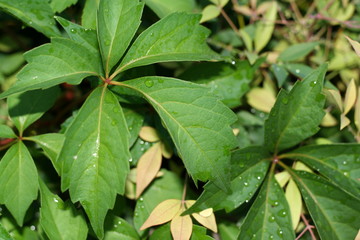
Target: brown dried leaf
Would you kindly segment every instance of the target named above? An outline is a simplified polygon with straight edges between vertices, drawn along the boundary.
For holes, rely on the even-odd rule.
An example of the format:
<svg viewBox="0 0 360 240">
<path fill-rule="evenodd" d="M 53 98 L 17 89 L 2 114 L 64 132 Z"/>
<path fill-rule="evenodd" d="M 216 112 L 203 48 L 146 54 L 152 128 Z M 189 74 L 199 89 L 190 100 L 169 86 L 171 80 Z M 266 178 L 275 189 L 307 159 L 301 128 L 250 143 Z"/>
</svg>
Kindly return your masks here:
<svg viewBox="0 0 360 240">
<path fill-rule="evenodd" d="M 181 213 L 186 209 L 181 209 L 178 213 L 173 219 L 170 226 L 171 232 L 172 235 L 174 240 L 189 240 L 191 236 L 192 232 L 192 229 L 193 225 L 191 217 L 189 215 L 181 216 Z"/>
</svg>

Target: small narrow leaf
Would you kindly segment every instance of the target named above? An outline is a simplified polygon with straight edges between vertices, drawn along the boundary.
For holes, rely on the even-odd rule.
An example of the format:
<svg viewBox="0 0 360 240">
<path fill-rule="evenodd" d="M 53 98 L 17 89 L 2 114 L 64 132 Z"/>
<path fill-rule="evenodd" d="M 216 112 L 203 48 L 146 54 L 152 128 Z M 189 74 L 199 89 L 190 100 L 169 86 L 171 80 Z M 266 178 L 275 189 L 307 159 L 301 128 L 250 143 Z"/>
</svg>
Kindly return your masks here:
<svg viewBox="0 0 360 240">
<path fill-rule="evenodd" d="M 240 229 L 240 233 L 237 240 L 250 239 L 295 239 L 293 228 L 292 229 L 290 210 L 283 191 L 275 179 L 273 174 L 271 172 L 264 183 L 254 203 L 251 207 Z"/>
<path fill-rule="evenodd" d="M 100 1 L 97 17 L 97 28 L 101 52 L 105 73 L 108 75 L 113 67 L 120 59 L 128 47 L 140 24 L 140 21 L 144 4 L 139 2 L 138 0 L 108 0 L 106 1 Z"/>
<path fill-rule="evenodd" d="M 200 23 L 202 23 L 210 20 L 215 18 L 219 16 L 220 14 L 221 9 L 218 7 L 214 5 L 210 4 L 203 9 L 202 13 L 202 17 L 200 21 Z"/>
<path fill-rule="evenodd" d="M 36 167 L 28 150 L 24 144 L 20 141 L 12 146 L 6 153 L 0 162 L 0 204 L 5 204 L 5 205 L 15 219 L 18 225 L 22 226 L 26 211 L 32 202 L 37 198 L 38 192 L 38 176 Z"/>
<path fill-rule="evenodd" d="M 43 90 L 38 90 L 30 91 L 20 94 L 12 96 L 8 98 L 8 102 L 9 114 L 14 124 L 22 135 L 23 131 L 42 116 L 45 112 L 51 108 L 55 102 L 60 92 L 58 87 L 55 87 Z"/>
<path fill-rule="evenodd" d="M 175 217 L 179 211 L 181 207 L 181 200 L 175 199 L 169 199 L 162 202 L 158 205 L 157 205 L 148 218 L 141 227 L 140 230 L 143 230 L 152 226 L 153 226 L 165 223 L 169 221 Z"/>
<path fill-rule="evenodd" d="M 325 103 L 325 98 L 322 94 L 323 81 L 326 71 L 326 65 L 322 65 L 311 73 L 302 81 L 298 81 L 289 93 L 283 90 L 280 91 L 275 104 L 270 113 L 269 117 L 265 122 L 265 146 L 271 151 L 276 153 L 296 145 L 305 139 L 313 135 L 319 130 L 318 126 L 321 122 L 324 115 L 323 107 Z"/>
<path fill-rule="evenodd" d="M 93 75 L 97 76 L 102 73 L 101 63 L 97 62 L 97 56 L 95 55 L 85 46 L 72 40 L 64 38 L 52 38 L 51 43 L 48 43 L 29 51 L 24 55 L 25 59 L 29 62 L 17 75 L 18 80 L 11 88 L 0 95 L 0 99 L 9 96 L 13 94 L 36 89 L 47 88 L 66 82 L 73 84 L 79 84 L 83 78 Z M 49 63 L 51 63 L 51 69 L 49 69 Z"/>
<path fill-rule="evenodd" d="M 211 0 L 209 1 L 220 7 L 224 7 L 229 1 L 230 0 Z"/>
<path fill-rule="evenodd" d="M 356 101 L 357 91 L 356 93 L 357 88 L 354 79 L 352 79 L 347 87 L 347 88 L 344 101 L 344 109 L 343 114 L 346 115 L 350 110 L 352 108 Z"/>
<path fill-rule="evenodd" d="M 122 61 L 116 72 L 121 72 L 131 68 L 147 65 L 159 62 L 178 61 L 190 61 L 213 60 L 220 60 L 219 56 L 208 47 L 205 40 L 209 34 L 209 30 L 198 24 L 201 16 L 185 13 L 174 13 L 162 19 L 144 31 L 140 35 L 132 45 Z"/>
<path fill-rule="evenodd" d="M 307 172 L 299 171 L 301 172 L 293 171 L 290 173 L 299 187 L 308 210 L 315 224 L 317 231 L 322 239 L 331 239 L 335 240 L 350 239 L 354 239 L 359 229 L 360 215 L 360 209 L 359 200 L 348 194 L 319 176 Z"/>
<path fill-rule="evenodd" d="M 51 0 L 50 5 L 54 12 L 58 12 L 59 13 L 63 11 L 64 10 L 77 2 L 79 0 Z"/>
<path fill-rule="evenodd" d="M 162 160 L 161 147 L 160 143 L 156 143 L 139 159 L 137 167 L 136 190 L 136 197 L 138 198 L 144 190 L 152 181 L 156 176 L 160 169 Z"/>
<path fill-rule="evenodd" d="M 289 205 L 292 221 L 294 231 L 297 227 L 300 220 L 300 218 L 302 207 L 302 200 L 301 196 L 300 191 L 297 186 L 293 180 L 290 180 L 287 186 L 285 191 L 285 195 Z"/>
<path fill-rule="evenodd" d="M 61 166 L 61 187 L 63 191 L 69 188 L 71 200 L 74 202 L 80 201 L 90 219 L 91 224 L 96 234 L 100 239 L 103 235 L 103 224 L 107 211 L 113 207 L 115 203 L 116 195 L 124 193 L 126 177 L 129 170 L 129 161 L 130 157 L 128 141 L 129 135 L 122 110 L 116 97 L 104 86 L 100 86 L 93 91 L 79 111 L 74 120 L 65 133 L 65 140 L 63 148 L 57 160 Z"/>
<path fill-rule="evenodd" d="M 349 42 L 352 46 L 358 56 L 360 56 L 360 43 L 356 41 L 353 40 L 347 36 L 345 36 Z"/>
<path fill-rule="evenodd" d="M 15 138 L 17 137 L 13 130 L 9 127 L 10 126 L 0 124 L 0 138 Z"/>
<path fill-rule="evenodd" d="M 255 39 L 254 44 L 255 42 L 255 48 L 256 52 L 260 52 L 267 44 L 271 38 L 274 29 L 277 12 L 277 5 L 276 1 L 273 1 L 271 5 L 267 10 L 267 11 L 263 17 L 263 19 L 259 20 L 259 21 L 256 26 Z"/>
<path fill-rule="evenodd" d="M 182 159 L 189 173 L 195 181 L 199 180 L 204 181 L 211 179 L 223 189 L 228 189 L 230 157 L 230 150 L 234 148 L 236 141 L 230 125 L 235 121 L 235 117 L 232 111 L 226 107 L 214 97 L 208 93 L 208 89 L 195 84 L 175 79 L 159 77 L 145 77 L 137 79 L 123 82 L 124 86 L 136 91 L 146 98 L 159 114 L 165 126 L 169 132 Z M 186 94 L 186 98 L 182 97 Z"/>
<path fill-rule="evenodd" d="M 157 131 L 152 127 L 147 126 L 143 126 L 140 131 L 139 135 L 144 141 L 151 142 L 156 142 L 160 140 L 160 136 L 159 138 Z"/>
<path fill-rule="evenodd" d="M 317 42 L 308 42 L 304 43 L 301 43 L 292 45 L 288 48 L 286 49 L 279 55 L 278 60 L 285 61 L 293 61 L 301 58 L 304 57 L 310 53 L 319 43 Z"/>
<path fill-rule="evenodd" d="M 172 236 L 174 240 L 189 240 L 191 236 L 192 232 L 192 228 L 193 226 L 191 217 L 189 215 L 183 216 L 180 215 L 180 213 L 172 219 L 170 227 Z"/>
<path fill-rule="evenodd" d="M 173 153 L 173 149 L 168 146 L 168 144 L 163 144 L 165 143 L 161 142 L 161 151 L 164 158 L 170 159 L 172 157 Z"/>
<path fill-rule="evenodd" d="M 81 18 L 81 25 L 85 28 L 96 29 L 96 19 L 98 7 L 100 0 L 89 0 L 85 1 L 85 4 Z"/>
<path fill-rule="evenodd" d="M 60 33 L 56 26 L 53 18 L 54 14 L 47 0 L 18 1 L 8 0 L 0 0 L 0 8 L 4 9 L 7 12 L 13 15 L 25 23 L 29 26 L 44 34 L 48 37 L 53 37 L 60 36 Z"/>
<path fill-rule="evenodd" d="M 76 210 L 72 203 L 68 202 L 64 203 L 61 198 L 54 194 L 52 194 L 43 181 L 39 180 L 41 198 L 40 219 L 40 223 L 42 228 L 45 232 L 48 237 L 52 240 L 79 240 L 86 239 L 87 237 L 88 228 L 84 217 L 81 213 Z"/>
</svg>

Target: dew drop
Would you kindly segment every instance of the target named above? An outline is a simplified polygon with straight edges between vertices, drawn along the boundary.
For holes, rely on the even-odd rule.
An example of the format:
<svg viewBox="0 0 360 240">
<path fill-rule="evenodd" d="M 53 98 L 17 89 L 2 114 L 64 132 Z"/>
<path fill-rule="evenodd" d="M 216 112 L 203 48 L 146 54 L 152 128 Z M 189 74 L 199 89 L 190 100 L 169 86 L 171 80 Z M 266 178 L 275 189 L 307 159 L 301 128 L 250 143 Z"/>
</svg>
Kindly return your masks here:
<svg viewBox="0 0 360 240">
<path fill-rule="evenodd" d="M 141 202 L 145 201 L 144 200 L 142 197 L 138 200 Z"/>
<path fill-rule="evenodd" d="M 232 65 L 235 65 L 236 62 L 233 60 L 231 62 Z"/>
<path fill-rule="evenodd" d="M 131 157 L 128 161 L 131 163 L 133 160 Z"/>
<path fill-rule="evenodd" d="M 347 161 L 343 161 L 343 165 L 347 165 Z"/>
<path fill-rule="evenodd" d="M 349 172 L 344 172 L 344 176 L 348 176 L 349 174 Z"/>
<path fill-rule="evenodd" d="M 140 142 L 141 146 L 142 145 L 145 143 L 142 139 Z"/>
<path fill-rule="evenodd" d="M 118 227 L 115 223 L 114 226 L 114 228 L 117 228 Z"/>
<path fill-rule="evenodd" d="M 39 76 L 35 76 L 31 78 L 34 80 L 38 78 L 38 77 Z"/>
<path fill-rule="evenodd" d="M 298 74 L 301 72 L 299 71 L 301 70 L 297 69 L 294 71 Z"/>
<path fill-rule="evenodd" d="M 154 84 L 153 80 L 148 79 L 148 80 L 145 81 L 145 85 L 149 88 L 151 88 Z"/>
<path fill-rule="evenodd" d="M 74 158 L 73 159 L 75 160 L 79 157 L 76 155 L 72 157 Z"/>
<path fill-rule="evenodd" d="M 36 229 L 37 228 L 33 225 L 31 225 L 30 228 L 31 231 L 35 231 Z"/>
<path fill-rule="evenodd" d="M 282 237 L 283 233 L 282 229 L 278 229 L 278 231 L 277 232 L 280 237 Z"/>
<path fill-rule="evenodd" d="M 74 28 L 73 28 L 69 31 L 72 33 L 76 33 L 78 31 Z"/>
<path fill-rule="evenodd" d="M 274 222 L 275 221 L 275 217 L 274 216 L 270 216 L 268 220 L 271 222 Z"/>
<path fill-rule="evenodd" d="M 120 221 L 118 221 L 118 224 L 121 225 L 123 223 Z"/>
<path fill-rule="evenodd" d="M 34 23 L 31 21 L 29 21 L 28 24 L 31 25 Z"/>
<path fill-rule="evenodd" d="M 272 235 L 269 236 L 270 239 L 274 239 L 274 236 Z"/>
<path fill-rule="evenodd" d="M 257 179 L 260 180 L 261 180 L 261 176 L 257 176 Z"/>
<path fill-rule="evenodd" d="M 317 81 L 312 81 L 311 83 L 310 81 L 310 86 L 313 87 L 317 84 Z"/>
<path fill-rule="evenodd" d="M 248 186 L 249 185 L 248 182 L 244 182 L 244 186 Z"/>
<path fill-rule="evenodd" d="M 247 199 L 244 201 L 247 203 L 250 201 Z"/>
<path fill-rule="evenodd" d="M 96 152 L 91 155 L 94 157 L 98 157 L 98 153 Z"/>
<path fill-rule="evenodd" d="M 142 148 L 139 150 L 143 152 L 143 151 L 146 149 Z"/>
<path fill-rule="evenodd" d="M 274 206 L 278 206 L 279 204 L 278 200 L 277 202 L 276 200 L 274 203 Z"/>
<path fill-rule="evenodd" d="M 54 197 L 53 199 L 55 203 L 58 203 L 60 201 L 58 199 Z"/>
</svg>

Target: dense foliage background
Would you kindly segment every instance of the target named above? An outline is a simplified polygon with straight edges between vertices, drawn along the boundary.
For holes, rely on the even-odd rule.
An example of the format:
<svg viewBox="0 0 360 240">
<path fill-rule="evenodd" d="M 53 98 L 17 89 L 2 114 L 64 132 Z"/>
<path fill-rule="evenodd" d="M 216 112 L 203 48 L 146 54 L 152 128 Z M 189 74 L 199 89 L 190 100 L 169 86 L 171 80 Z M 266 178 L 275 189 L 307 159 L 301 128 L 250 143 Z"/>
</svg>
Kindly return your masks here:
<svg viewBox="0 0 360 240">
<path fill-rule="evenodd" d="M 235 0 L 108 0 L 0 0 L 0 239 L 191 239 L 355 239 L 360 227 L 360 90 L 359 86 L 360 54 L 360 2 L 356 0 L 277 1 Z"/>
</svg>

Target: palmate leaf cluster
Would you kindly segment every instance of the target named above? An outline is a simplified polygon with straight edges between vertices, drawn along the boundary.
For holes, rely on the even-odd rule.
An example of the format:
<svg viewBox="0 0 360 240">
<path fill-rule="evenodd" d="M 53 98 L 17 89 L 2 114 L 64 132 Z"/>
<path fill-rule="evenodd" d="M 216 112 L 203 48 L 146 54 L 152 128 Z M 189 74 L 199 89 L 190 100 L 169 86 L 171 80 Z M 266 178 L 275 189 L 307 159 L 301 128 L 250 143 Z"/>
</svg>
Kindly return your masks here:
<svg viewBox="0 0 360 240">
<path fill-rule="evenodd" d="M 325 113 L 324 79 L 329 65 L 320 63 L 315 69 L 293 62 L 305 57 L 318 46 L 320 42 L 300 43 L 289 47 L 278 56 L 278 62 L 270 65 L 278 86 L 285 85 L 290 73 L 301 78 L 292 86 L 280 90 L 272 104 L 262 109 L 269 109 L 269 114 L 260 119 L 247 113 L 234 114 L 242 104 L 242 98 L 250 89 L 250 83 L 266 59 L 256 55 L 269 43 L 275 25 L 259 21 L 254 31 L 239 31 L 245 45 L 250 46 L 246 54 L 248 60 L 226 62 L 227 58 L 211 49 L 206 41 L 211 31 L 199 24 L 202 15 L 183 12 L 168 13 L 177 10 L 192 10 L 196 1 L 180 1 L 182 6 L 165 1 L 163 5 L 155 1 L 125 0 L 86 0 L 81 26 L 60 16 L 52 17 L 78 1 L 43 0 L 21 1 L 0 0 L 0 8 L 50 38 L 49 42 L 27 51 L 23 56 L 27 63 L 16 75 L 17 79 L 14 85 L 0 94 L 0 99 L 6 99 L 9 119 L 8 124 L 0 124 L 0 139 L 10 139 L 0 163 L 0 203 L 5 210 L 0 219 L 0 239 L 144 239 L 184 239 L 213 239 L 214 234 L 202 227 L 193 223 L 188 214 L 199 217 L 202 211 L 220 211 L 226 220 L 218 219 L 218 227 L 212 225 L 211 231 L 219 230 L 220 239 L 296 239 L 299 218 L 307 216 L 315 227 L 315 234 L 321 239 L 354 239 L 360 227 L 360 145 L 355 143 L 306 144 L 308 140 L 319 132 Z M 55 105 L 63 87 L 69 84 L 83 86 L 84 82 L 90 82 L 92 88 L 84 98 L 78 110 L 63 124 L 61 133 L 29 133 L 28 129 Z M 142 156 L 156 148 L 159 152 L 175 152 L 161 162 L 163 168 L 159 171 L 157 167 L 140 191 L 134 191 L 136 168 Z M 170 64 L 186 61 L 210 61 L 186 67 L 177 74 L 178 78 L 157 76 L 154 71 L 146 72 L 155 63 Z M 170 217 L 158 210 L 156 216 L 178 223 L 164 224 L 149 231 L 145 228 L 153 226 L 152 211 L 166 202 L 175 202 L 177 209 Z M 38 148 L 46 155 L 59 179 L 54 188 L 51 174 L 39 169 Z M 144 29 L 141 24 L 145 3 L 162 19 Z M 247 142 L 244 120 L 252 126 L 261 126 L 260 133 L 256 133 L 254 144 Z M 139 135 L 141 127 L 150 125 L 157 129 L 157 137 L 153 142 Z M 277 4 L 273 1 L 264 16 L 275 21 Z M 229 1 L 211 1 L 220 13 Z M 188 219 L 186 230 L 181 227 L 183 219 Z M 235 217 L 238 225 L 226 222 Z M 270 88 L 265 85 L 259 92 L 266 92 Z M 39 211 L 37 220 L 32 215 L 33 211 Z M 246 38 L 250 32 L 254 33 L 255 38 Z M 179 166 L 185 167 L 186 175 L 182 172 Z M 265 38 L 255 37 L 265 33 Z M 135 205 L 130 201 L 137 197 Z M 184 178 L 192 179 L 189 184 Z M 133 198 L 131 192 L 137 192 Z M 30 221 L 34 226 L 28 227 Z"/>
</svg>

